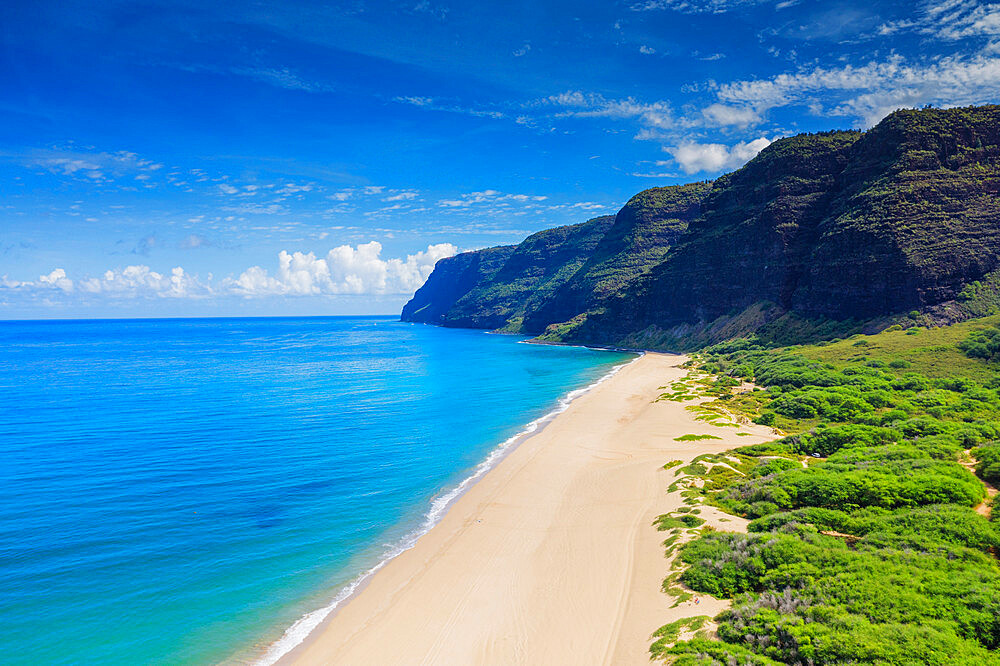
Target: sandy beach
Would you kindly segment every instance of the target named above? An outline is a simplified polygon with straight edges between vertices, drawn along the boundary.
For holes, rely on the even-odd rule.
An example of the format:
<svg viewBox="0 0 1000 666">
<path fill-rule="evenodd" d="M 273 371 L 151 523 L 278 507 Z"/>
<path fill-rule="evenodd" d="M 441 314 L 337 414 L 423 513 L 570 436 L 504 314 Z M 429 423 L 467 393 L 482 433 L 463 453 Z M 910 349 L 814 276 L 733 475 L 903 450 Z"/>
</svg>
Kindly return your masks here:
<svg viewBox="0 0 1000 666">
<path fill-rule="evenodd" d="M 443 520 L 410 549 L 391 561 L 280 664 L 647 664 L 650 635 L 662 625 L 685 616 L 716 614 L 724 603 L 703 597 L 697 607 L 692 600 L 671 608 L 676 600 L 660 591 L 662 581 L 669 571 L 660 533 L 651 524 L 655 517 L 683 505 L 679 493 L 667 493 L 676 471 L 663 469 L 663 463 L 772 439 L 771 429 L 759 426 L 729 427 L 719 427 L 696 421 L 683 402 L 655 401 L 665 386 L 684 377 L 683 356 L 648 353 L 581 397 L 540 431 L 522 443 L 452 506 Z M 707 510 L 701 515 L 720 530 L 742 529 L 742 523 Z M 688 433 L 716 435 L 719 439 L 691 442 L 674 439 Z"/>
</svg>

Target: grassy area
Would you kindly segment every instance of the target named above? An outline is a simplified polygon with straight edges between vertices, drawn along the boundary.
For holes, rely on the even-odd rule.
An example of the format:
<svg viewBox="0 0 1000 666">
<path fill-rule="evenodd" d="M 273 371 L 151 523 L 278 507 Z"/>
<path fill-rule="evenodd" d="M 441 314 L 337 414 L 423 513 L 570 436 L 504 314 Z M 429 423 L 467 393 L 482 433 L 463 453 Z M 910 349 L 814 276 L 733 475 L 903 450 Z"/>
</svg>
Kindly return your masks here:
<svg viewBox="0 0 1000 666">
<path fill-rule="evenodd" d="M 708 503 L 751 520 L 748 535 L 709 531 L 688 542 L 669 544 L 685 567 L 668 578 L 672 590 L 681 582 L 697 592 L 733 599 L 732 609 L 719 615 L 718 642 L 700 634 L 681 641 L 677 627 L 665 627 L 650 652 L 679 664 L 1000 664 L 1000 523 L 986 511 L 987 490 L 982 481 L 1000 480 L 1000 364 L 984 360 L 981 347 L 963 345 L 975 331 L 993 327 L 1000 317 L 987 317 L 946 328 L 891 331 L 820 345 L 765 350 L 748 341 L 734 341 L 705 350 L 697 357 L 700 369 L 738 387 L 751 380 L 767 390 L 745 390 L 689 409 L 748 418 L 777 427 L 791 434 L 775 441 L 699 458 L 675 472 L 701 479 L 684 491 L 688 504 Z M 692 529 L 690 512 L 659 517 L 660 529 Z M 717 384 L 705 377 L 700 386 Z"/>
<path fill-rule="evenodd" d="M 824 345 L 810 345 L 792 348 L 805 357 L 832 364 L 840 368 L 853 364 L 881 363 L 885 371 L 897 374 L 915 372 L 934 378 L 954 376 L 961 376 L 980 381 L 988 380 L 996 375 L 997 368 L 968 357 L 957 346 L 973 332 L 1000 324 L 1000 316 L 991 316 L 944 327 L 928 328 L 917 327 L 905 330 L 885 331 L 876 335 L 855 335 L 848 339 Z"/>
</svg>

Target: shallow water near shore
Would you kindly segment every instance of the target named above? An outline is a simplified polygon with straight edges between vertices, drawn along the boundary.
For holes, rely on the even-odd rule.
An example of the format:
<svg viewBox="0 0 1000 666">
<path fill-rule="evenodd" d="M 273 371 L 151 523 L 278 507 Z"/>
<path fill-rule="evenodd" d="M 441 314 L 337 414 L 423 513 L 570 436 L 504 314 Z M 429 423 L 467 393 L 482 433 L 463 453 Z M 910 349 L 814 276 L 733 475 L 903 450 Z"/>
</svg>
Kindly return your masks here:
<svg viewBox="0 0 1000 666">
<path fill-rule="evenodd" d="M 254 660 L 304 614 L 329 605 L 338 592 L 427 525 L 432 505 L 461 483 L 498 446 L 553 409 L 569 391 L 589 385 L 632 356 L 584 349 L 520 344 L 520 338 L 407 324 L 388 318 L 330 318 L 0 322 L 0 575 L 6 583 L 0 588 L 0 646 L 6 663 L 207 663 Z"/>
</svg>

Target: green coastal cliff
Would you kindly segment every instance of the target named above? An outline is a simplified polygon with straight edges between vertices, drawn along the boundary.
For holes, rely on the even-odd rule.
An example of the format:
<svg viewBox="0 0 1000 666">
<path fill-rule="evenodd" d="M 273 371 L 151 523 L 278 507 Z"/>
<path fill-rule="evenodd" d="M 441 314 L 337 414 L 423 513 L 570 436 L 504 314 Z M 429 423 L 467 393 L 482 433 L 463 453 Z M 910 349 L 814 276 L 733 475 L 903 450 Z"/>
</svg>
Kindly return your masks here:
<svg viewBox="0 0 1000 666">
<path fill-rule="evenodd" d="M 636 195 L 615 215 L 533 234 L 520 244 L 470 252 L 440 261 L 423 287 L 403 309 L 402 320 L 458 327 L 486 328 L 533 335 L 544 341 L 665 349 L 688 349 L 750 333 L 780 343 L 879 330 L 895 323 L 948 323 L 994 312 L 1000 296 L 1000 105 L 947 110 L 930 109 L 897 111 L 870 130 L 805 134 L 775 141 L 740 170 L 709 182 L 650 189 Z"/>
</svg>

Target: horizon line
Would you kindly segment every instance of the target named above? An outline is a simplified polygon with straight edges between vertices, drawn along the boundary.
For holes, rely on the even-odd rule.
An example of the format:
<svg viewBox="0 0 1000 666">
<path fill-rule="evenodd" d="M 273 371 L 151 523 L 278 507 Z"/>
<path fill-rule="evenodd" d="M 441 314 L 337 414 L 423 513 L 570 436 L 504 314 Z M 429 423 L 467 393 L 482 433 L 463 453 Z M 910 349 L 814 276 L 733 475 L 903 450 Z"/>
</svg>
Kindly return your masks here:
<svg viewBox="0 0 1000 666">
<path fill-rule="evenodd" d="M 24 318 L 0 319 L 0 324 L 9 323 L 74 322 L 99 321 L 157 321 L 180 320 L 209 320 L 266 319 L 345 318 L 400 318 L 401 315 L 392 313 L 378 314 L 362 314 L 300 315 L 269 315 L 235 316 L 226 315 L 212 316 L 160 316 L 138 317 L 59 317 L 36 319 Z"/>
</svg>

